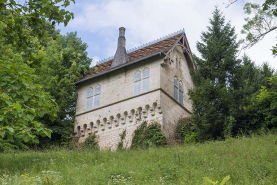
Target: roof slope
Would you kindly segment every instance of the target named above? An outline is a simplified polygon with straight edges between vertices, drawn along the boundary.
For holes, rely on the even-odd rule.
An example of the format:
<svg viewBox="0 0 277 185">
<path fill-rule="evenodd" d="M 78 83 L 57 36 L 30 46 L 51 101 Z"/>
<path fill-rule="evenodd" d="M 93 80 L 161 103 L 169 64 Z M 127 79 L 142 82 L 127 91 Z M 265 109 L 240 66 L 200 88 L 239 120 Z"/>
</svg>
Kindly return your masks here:
<svg viewBox="0 0 277 185">
<path fill-rule="evenodd" d="M 172 47 L 173 47 L 176 42 L 185 34 L 183 33 L 181 33 L 165 39 L 158 42 L 142 48 L 129 53 L 128 54 L 129 62 L 127 63 L 132 63 L 132 62 L 140 60 L 154 55 L 160 52 L 164 52 L 168 50 Z M 83 78 L 82 77 L 78 83 L 85 80 L 93 77 L 97 75 L 97 76 L 103 73 L 108 72 L 111 68 L 111 66 L 113 59 L 106 62 L 102 63 L 96 65 L 97 69 L 97 70 L 88 74 L 86 74 Z"/>
</svg>

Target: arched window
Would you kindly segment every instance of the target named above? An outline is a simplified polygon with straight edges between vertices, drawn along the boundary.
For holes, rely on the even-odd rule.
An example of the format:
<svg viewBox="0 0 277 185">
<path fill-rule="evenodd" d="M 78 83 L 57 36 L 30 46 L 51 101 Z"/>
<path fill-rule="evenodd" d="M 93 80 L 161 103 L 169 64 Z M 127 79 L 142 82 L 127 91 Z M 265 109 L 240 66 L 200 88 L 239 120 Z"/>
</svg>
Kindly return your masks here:
<svg viewBox="0 0 277 185">
<path fill-rule="evenodd" d="M 179 103 L 183 105 L 183 96 L 184 90 L 182 82 L 180 80 L 179 85 Z"/>
<path fill-rule="evenodd" d="M 100 107 L 100 100 L 101 90 L 101 86 L 100 85 L 95 88 L 94 99 L 94 108 L 96 108 Z"/>
<path fill-rule="evenodd" d="M 174 81 L 174 98 L 177 102 L 178 100 L 178 80 L 175 76 Z"/>
<path fill-rule="evenodd" d="M 134 95 L 136 95 L 140 94 L 140 90 L 141 78 L 141 74 L 139 70 L 134 76 Z"/>
<path fill-rule="evenodd" d="M 86 109 L 87 111 L 92 109 L 93 101 L 93 89 L 91 89 L 87 91 L 86 104 Z"/>
<path fill-rule="evenodd" d="M 142 88 L 142 93 L 150 91 L 149 90 L 149 83 L 150 71 L 148 68 L 144 70 L 142 74 L 142 85 L 143 83 Z"/>
</svg>

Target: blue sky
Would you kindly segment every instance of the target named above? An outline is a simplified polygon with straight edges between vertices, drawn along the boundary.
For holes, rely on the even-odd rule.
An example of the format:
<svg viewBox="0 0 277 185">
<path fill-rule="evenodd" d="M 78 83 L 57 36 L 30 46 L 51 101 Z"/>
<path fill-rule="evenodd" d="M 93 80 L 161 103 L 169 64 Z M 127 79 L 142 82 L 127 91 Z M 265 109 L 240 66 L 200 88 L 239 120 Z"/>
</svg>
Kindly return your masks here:
<svg viewBox="0 0 277 185">
<path fill-rule="evenodd" d="M 248 0 L 241 0 L 226 9 L 226 4 L 228 0 L 141 0 L 76 0 L 76 3 L 71 5 L 67 9 L 75 14 L 75 18 L 69 22 L 67 28 L 61 25 L 57 27 L 63 35 L 68 32 L 77 31 L 79 37 L 89 46 L 87 50 L 89 57 L 93 58 L 92 66 L 99 60 L 114 55 L 116 49 L 118 34 L 118 28 L 122 26 L 126 28 L 126 48 L 130 49 L 159 38 L 184 28 L 191 48 L 193 53 L 199 56 L 195 46 L 196 42 L 200 40 L 200 35 L 202 31 L 206 31 L 206 28 L 209 24 L 209 19 L 212 15 L 215 6 L 219 6 L 226 18 L 226 21 L 230 21 L 232 25 L 236 27 L 236 31 L 239 39 L 245 37 L 240 32 L 244 23 L 245 16 L 243 10 L 243 4 Z M 270 50 L 272 45 L 276 44 L 276 33 L 271 33 L 262 41 L 250 49 L 241 51 L 240 56 L 244 53 L 248 54 L 258 65 L 267 62 L 277 70 L 277 61 L 271 54 Z M 260 3 L 265 0 L 252 0 L 250 1 Z"/>
</svg>

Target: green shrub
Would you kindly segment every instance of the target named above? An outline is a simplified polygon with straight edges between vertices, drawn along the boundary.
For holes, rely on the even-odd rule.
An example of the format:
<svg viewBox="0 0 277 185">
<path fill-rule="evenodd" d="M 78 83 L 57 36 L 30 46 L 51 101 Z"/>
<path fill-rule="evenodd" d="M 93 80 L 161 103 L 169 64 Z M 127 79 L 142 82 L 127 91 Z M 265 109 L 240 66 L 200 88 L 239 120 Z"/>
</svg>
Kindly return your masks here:
<svg viewBox="0 0 277 185">
<path fill-rule="evenodd" d="M 123 131 L 120 135 L 121 140 L 118 144 L 118 148 L 116 149 L 120 150 L 124 150 L 123 143 L 124 138 L 125 140 L 126 134 L 126 130 L 123 130 Z"/>
<path fill-rule="evenodd" d="M 176 131 L 176 139 L 181 143 L 185 142 L 186 143 L 193 143 L 197 141 L 198 141 L 197 133 L 195 132 L 195 128 L 193 124 L 192 119 L 191 117 L 187 117 L 179 119 Z"/>
<path fill-rule="evenodd" d="M 85 141 L 81 144 L 81 148 L 84 149 L 91 149 L 96 150 L 98 149 L 98 145 L 96 135 L 92 134 L 94 135 L 91 135 L 85 139 Z"/>
<path fill-rule="evenodd" d="M 147 125 L 147 122 L 144 122 L 135 130 L 134 135 L 132 142 L 131 149 L 136 149 L 141 148 L 145 149 L 150 147 L 153 146 L 159 147 L 166 146 L 167 144 L 166 138 L 164 134 L 162 133 L 160 124 L 156 123 L 153 123 L 149 125 Z"/>
</svg>

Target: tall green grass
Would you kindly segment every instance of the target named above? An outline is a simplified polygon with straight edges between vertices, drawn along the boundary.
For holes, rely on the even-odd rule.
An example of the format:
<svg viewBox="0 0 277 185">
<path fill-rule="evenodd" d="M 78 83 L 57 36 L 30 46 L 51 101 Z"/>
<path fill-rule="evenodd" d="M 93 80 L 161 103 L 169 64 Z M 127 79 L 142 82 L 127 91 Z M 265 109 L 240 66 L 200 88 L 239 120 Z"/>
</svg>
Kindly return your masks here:
<svg viewBox="0 0 277 185">
<path fill-rule="evenodd" d="M 277 140 L 276 134 L 256 137 L 246 138 L 245 137 L 233 140 L 209 142 L 202 144 L 191 144 L 182 146 L 163 148 L 151 148 L 147 150 L 138 150 L 111 152 L 107 151 L 102 152 L 85 150 L 81 151 L 71 151 L 62 149 L 40 152 L 24 152 L 0 154 L 0 184 L 65 184 L 63 185 L 78 184 L 194 184 L 196 185 L 203 184 L 203 178 L 208 177 L 215 181 L 220 181 L 225 177 L 230 175 L 230 179 L 226 184 L 236 184 L 250 185 L 263 184 L 268 185 L 273 184 L 277 184 L 277 146 L 275 143 Z"/>
</svg>

